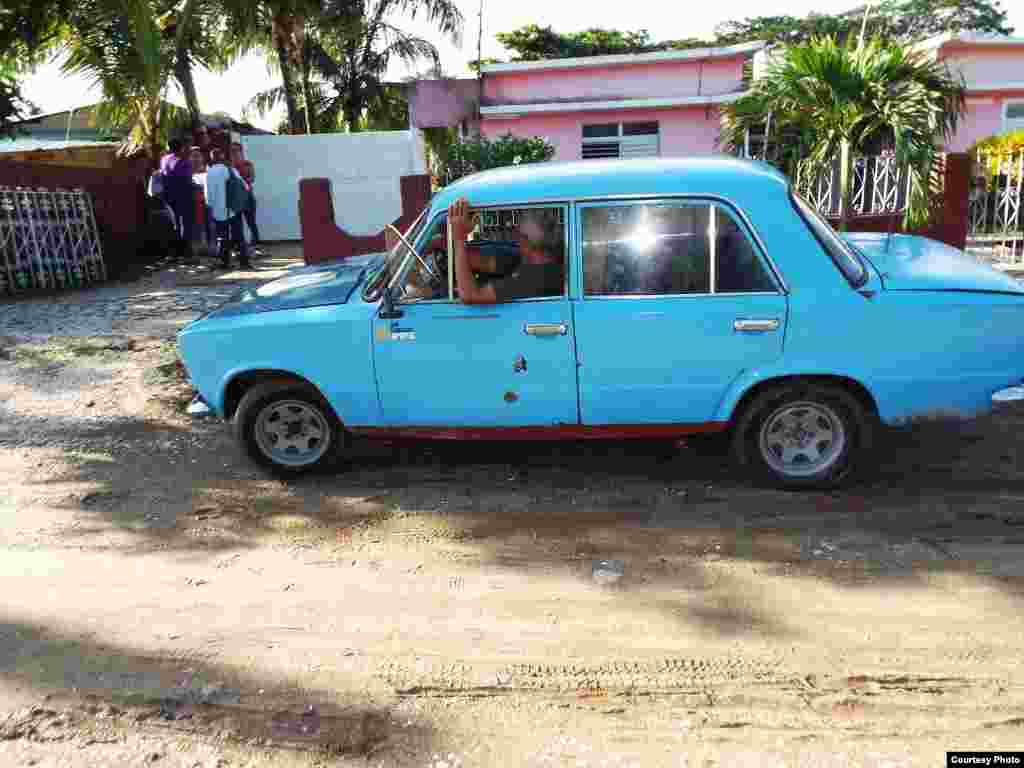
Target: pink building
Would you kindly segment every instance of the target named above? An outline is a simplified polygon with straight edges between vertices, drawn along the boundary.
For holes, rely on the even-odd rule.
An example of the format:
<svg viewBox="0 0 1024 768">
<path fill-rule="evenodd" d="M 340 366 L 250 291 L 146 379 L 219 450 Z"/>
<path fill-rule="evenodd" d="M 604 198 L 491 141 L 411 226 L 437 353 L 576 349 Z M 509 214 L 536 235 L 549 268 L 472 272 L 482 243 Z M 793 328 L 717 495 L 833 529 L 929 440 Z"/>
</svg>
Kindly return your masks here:
<svg viewBox="0 0 1024 768">
<path fill-rule="evenodd" d="M 952 151 L 964 151 L 980 139 L 993 135 L 1024 128 L 1024 37 L 987 36 L 965 33 L 948 33 L 923 42 L 920 47 L 933 52 L 938 59 L 947 63 L 952 72 L 962 74 L 967 88 L 966 111 L 957 134 L 947 147 Z"/>
<path fill-rule="evenodd" d="M 715 153 L 720 121 L 718 106 L 736 99 L 744 91 L 744 63 L 764 45 L 758 42 L 728 47 L 498 64 L 484 66 L 483 97 L 480 113 L 482 134 L 492 138 L 507 133 L 522 137 L 544 136 L 556 147 L 555 161 L 608 157 L 670 156 Z"/>
<path fill-rule="evenodd" d="M 673 156 L 716 153 L 721 106 L 740 97 L 746 88 L 745 67 L 752 58 L 754 78 L 762 72 L 771 57 L 761 41 L 728 47 L 495 64 L 483 67 L 483 82 L 473 79 L 421 80 L 409 91 L 411 127 L 459 126 L 464 135 L 478 131 L 491 138 L 509 133 L 522 137 L 543 136 L 556 147 L 555 161 L 608 157 Z M 961 126 L 948 149 L 961 152 L 983 137 L 1024 127 L 1024 39 L 962 33 L 948 33 L 919 44 L 964 77 L 968 91 L 966 110 Z"/>
</svg>

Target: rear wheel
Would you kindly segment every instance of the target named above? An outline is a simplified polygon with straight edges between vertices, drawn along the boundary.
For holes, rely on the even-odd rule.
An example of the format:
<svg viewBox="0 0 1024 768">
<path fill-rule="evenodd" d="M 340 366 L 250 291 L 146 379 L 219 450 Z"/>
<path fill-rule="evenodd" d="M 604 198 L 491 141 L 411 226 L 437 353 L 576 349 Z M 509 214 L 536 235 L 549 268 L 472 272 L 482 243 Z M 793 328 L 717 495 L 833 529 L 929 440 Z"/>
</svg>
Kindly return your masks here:
<svg viewBox="0 0 1024 768">
<path fill-rule="evenodd" d="M 297 474 L 328 465 L 342 454 L 347 441 L 345 431 L 330 406 L 315 388 L 302 382 L 286 379 L 268 381 L 254 386 L 244 394 L 235 413 L 234 424 L 236 436 L 252 459 L 282 474 Z"/>
<path fill-rule="evenodd" d="M 872 418 L 862 404 L 846 390 L 836 386 L 806 382 L 794 382 L 768 391 L 754 398 L 739 415 L 733 434 L 733 453 L 738 463 L 751 469 L 760 480 L 779 487 L 798 489 L 821 489 L 834 488 L 850 481 L 861 467 L 872 441 Z"/>
</svg>

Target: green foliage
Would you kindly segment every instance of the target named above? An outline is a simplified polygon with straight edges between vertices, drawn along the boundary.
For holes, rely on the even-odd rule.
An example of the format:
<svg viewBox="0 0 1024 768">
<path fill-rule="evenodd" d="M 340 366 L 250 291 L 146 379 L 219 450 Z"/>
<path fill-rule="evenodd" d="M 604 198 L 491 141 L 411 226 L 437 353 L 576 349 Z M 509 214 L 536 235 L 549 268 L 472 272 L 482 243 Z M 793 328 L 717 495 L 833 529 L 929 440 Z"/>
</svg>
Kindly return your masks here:
<svg viewBox="0 0 1024 768">
<path fill-rule="evenodd" d="M 508 32 L 496 34 L 496 39 L 506 48 L 515 52 L 514 62 L 556 58 L 567 58 L 621 54 L 628 54 L 700 47 L 711 45 L 709 42 L 693 38 L 659 42 L 652 41 L 647 30 L 624 31 L 595 28 L 573 33 L 557 33 L 550 26 L 544 27 L 533 24 Z M 498 63 L 495 59 L 486 63 Z"/>
<path fill-rule="evenodd" d="M 483 137 L 460 140 L 446 140 L 442 138 L 437 144 L 442 154 L 436 158 L 438 163 L 436 173 L 440 183 L 449 184 L 462 177 L 480 171 L 495 168 L 523 164 L 545 162 L 553 157 L 555 149 L 544 137 L 519 138 L 508 133 L 494 140 Z"/>
<path fill-rule="evenodd" d="M 264 0 L 256 4 L 237 0 L 251 15 L 233 17 L 227 28 L 236 32 L 235 56 L 254 48 L 278 53 L 276 65 L 284 80 L 282 86 L 258 94 L 247 107 L 262 114 L 283 102 L 288 106 L 291 131 L 380 130 L 401 123 L 401 128 L 408 128 L 407 108 L 396 103 L 396 90 L 383 81 L 387 70 L 396 59 L 411 67 L 426 61 L 434 71 L 441 69 L 438 51 L 430 41 L 404 32 L 392 23 L 399 12 L 412 19 L 423 16 L 441 33 L 458 41 L 464 20 L 454 0 L 375 0 L 365 3 L 340 3 L 330 0 L 318 3 L 315 12 L 306 7 L 303 14 L 288 19 L 272 11 L 287 0 Z M 307 0 L 288 0 L 292 4 Z"/>
<path fill-rule="evenodd" d="M 975 178 L 988 176 L 992 178 L 1003 175 L 1010 179 L 1016 179 L 1020 173 L 1020 158 L 1024 153 L 1024 129 L 1020 129 L 1004 134 L 991 136 L 981 140 L 968 150 L 973 160 L 975 169 Z"/>
<path fill-rule="evenodd" d="M 126 153 L 145 152 L 156 161 L 170 133 L 179 129 L 188 121 L 188 113 L 167 103 L 166 94 L 177 63 L 181 40 L 189 28 L 184 24 L 176 25 L 170 33 L 166 27 L 165 4 L 154 0 L 79 0 L 68 15 L 62 41 L 66 57 L 63 67 L 65 72 L 86 76 L 102 91 L 103 99 L 97 113 L 101 126 L 121 130 L 127 134 L 121 150 Z M 186 18 L 195 0 L 185 0 L 182 12 Z"/>
<path fill-rule="evenodd" d="M 1013 34 L 999 0 L 884 0 L 868 12 L 867 34 L 905 42 L 917 41 L 948 31 L 972 30 L 985 33 Z M 759 40 L 782 44 L 794 44 L 806 42 L 816 37 L 830 36 L 841 42 L 859 35 L 863 20 L 863 10 L 835 16 L 815 14 L 802 18 L 785 15 L 756 17 L 722 23 L 716 29 L 717 43 L 723 45 Z"/>
<path fill-rule="evenodd" d="M 973 154 L 979 151 L 990 153 L 1012 153 L 1024 151 L 1024 129 L 1019 129 L 1003 134 L 990 136 L 980 140 L 968 151 Z"/>
<path fill-rule="evenodd" d="M 691 38 L 653 42 L 647 30 L 625 31 L 596 28 L 574 33 L 558 33 L 549 26 L 527 25 L 510 32 L 498 33 L 495 38 L 506 48 L 513 52 L 513 61 L 524 61 L 660 51 L 731 45 L 760 40 L 771 43 L 792 44 L 807 42 L 816 37 L 831 36 L 841 43 L 860 34 L 864 11 L 837 15 L 811 14 L 804 18 L 787 15 L 761 16 L 726 22 L 717 26 L 713 40 Z M 999 0 L 883 0 L 869 12 L 867 34 L 902 41 L 915 41 L 947 31 L 973 30 L 986 33 L 1013 34 Z M 484 63 L 500 63 L 492 58 Z"/>
<path fill-rule="evenodd" d="M 15 122 L 22 119 L 28 106 L 21 93 L 20 88 L 13 66 L 6 66 L 0 61 L 0 140 L 6 137 L 13 138 L 16 133 Z"/>
<path fill-rule="evenodd" d="M 911 197 L 906 216 L 908 226 L 919 224 L 928 217 L 929 192 L 938 174 L 942 145 L 953 135 L 964 110 L 965 93 L 962 81 L 954 80 L 942 64 L 895 42 L 873 39 L 860 46 L 852 40 L 842 45 L 831 38 L 817 38 L 806 44 L 787 47 L 745 95 L 725 108 L 720 144 L 735 150 L 743 146 L 747 132 L 758 132 L 771 119 L 772 137 L 784 137 L 783 141 L 795 149 L 810 172 L 827 169 L 842 154 L 876 154 L 885 149 L 893 150 L 900 164 L 907 166 L 911 179 Z"/>
</svg>

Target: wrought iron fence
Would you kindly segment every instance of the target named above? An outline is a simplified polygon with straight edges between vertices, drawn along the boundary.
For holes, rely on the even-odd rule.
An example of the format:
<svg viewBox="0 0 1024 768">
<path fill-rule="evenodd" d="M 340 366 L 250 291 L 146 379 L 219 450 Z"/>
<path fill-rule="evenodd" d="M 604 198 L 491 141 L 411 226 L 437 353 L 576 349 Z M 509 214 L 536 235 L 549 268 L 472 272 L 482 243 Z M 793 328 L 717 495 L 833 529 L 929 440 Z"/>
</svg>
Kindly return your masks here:
<svg viewBox="0 0 1024 768">
<path fill-rule="evenodd" d="M 1022 186 L 1024 182 L 1024 149 L 1011 152 L 993 152 L 979 151 L 975 157 L 974 172 L 971 185 L 969 209 L 968 249 L 979 257 L 993 262 L 1017 264 L 1024 262 L 1024 212 L 1022 204 Z"/>
<path fill-rule="evenodd" d="M 851 215 L 860 216 L 901 213 L 906 211 L 912 180 L 905 168 L 900 166 L 892 152 L 878 155 L 857 157 L 852 161 L 850 208 Z M 792 174 L 795 190 L 824 215 L 834 217 L 840 214 L 840 160 L 836 157 L 826 170 L 812 170 L 806 160 L 797 161 Z M 779 141 L 772 140 L 766 141 L 763 136 L 749 135 L 745 146 L 740 149 L 739 154 L 750 159 L 761 160 L 776 166 L 784 173 L 791 173 L 785 162 L 785 153 Z"/>
<path fill-rule="evenodd" d="M 90 195 L 82 190 L 56 190 L 0 187 L 0 295 L 19 293 L 36 289 L 62 289 L 105 280 L 106 271 Z"/>
<path fill-rule="evenodd" d="M 900 165 L 892 153 L 854 158 L 851 165 L 850 194 L 850 215 L 862 216 L 903 213 L 906 209 L 910 194 L 912 179 L 905 167 Z M 824 215 L 833 217 L 840 215 L 840 166 L 837 158 L 825 171 L 811 171 L 806 160 L 798 163 L 794 185 L 797 191 Z"/>
</svg>

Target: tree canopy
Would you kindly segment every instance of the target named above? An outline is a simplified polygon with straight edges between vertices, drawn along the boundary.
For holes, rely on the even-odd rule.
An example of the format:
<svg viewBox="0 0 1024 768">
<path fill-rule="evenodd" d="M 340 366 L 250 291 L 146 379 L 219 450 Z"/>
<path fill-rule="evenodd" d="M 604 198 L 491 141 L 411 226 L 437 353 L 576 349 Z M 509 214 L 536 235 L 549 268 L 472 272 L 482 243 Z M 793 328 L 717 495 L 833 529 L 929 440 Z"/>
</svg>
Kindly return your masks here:
<svg viewBox="0 0 1024 768">
<path fill-rule="evenodd" d="M 911 194 L 906 214 L 907 224 L 920 224 L 928 215 L 929 194 L 943 144 L 954 134 L 965 105 L 965 90 L 961 80 L 953 77 L 942 64 L 900 43 L 875 37 L 862 43 L 852 37 L 840 45 L 830 36 L 787 47 L 742 97 L 725 107 L 721 144 L 733 149 L 742 148 L 748 132 L 761 131 L 770 120 L 772 139 L 786 147 L 791 161 L 790 176 L 799 168 L 814 175 L 826 171 L 840 158 L 840 214 L 844 221 L 848 211 L 850 162 L 853 154 L 865 155 L 891 149 L 899 163 L 911 176 Z"/>
<path fill-rule="evenodd" d="M 831 36 L 842 42 L 850 36 L 859 34 L 864 14 L 864 8 L 856 8 L 844 14 L 832 15 L 812 14 L 803 18 L 786 15 L 761 16 L 725 22 L 717 27 L 712 39 L 689 38 L 654 41 L 646 29 L 633 31 L 593 28 L 579 32 L 563 33 L 533 24 L 496 35 L 497 40 L 512 53 L 512 61 L 564 58 L 688 49 L 709 46 L 722 46 L 754 41 L 791 44 L 805 42 L 815 37 Z M 1013 30 L 999 0 L 883 0 L 868 12 L 867 31 L 869 35 L 906 42 L 923 39 L 945 31 L 971 30 L 983 33 L 1012 34 Z M 493 58 L 484 63 L 498 63 Z"/>
</svg>

